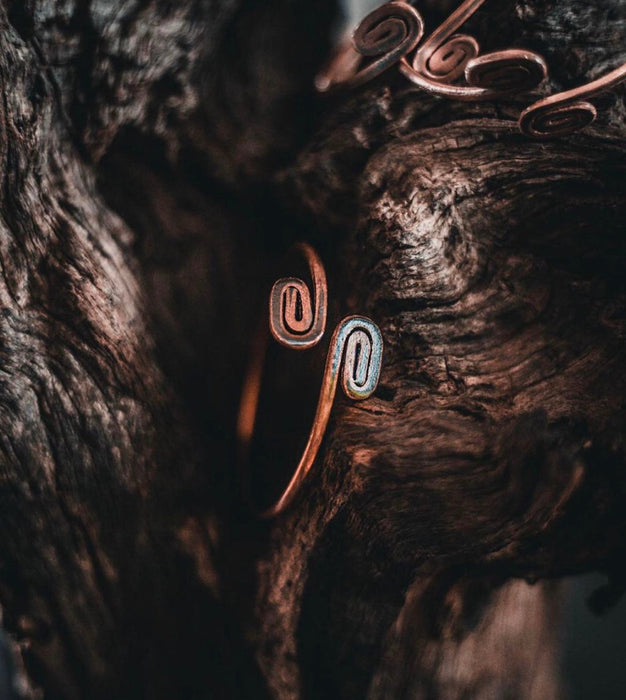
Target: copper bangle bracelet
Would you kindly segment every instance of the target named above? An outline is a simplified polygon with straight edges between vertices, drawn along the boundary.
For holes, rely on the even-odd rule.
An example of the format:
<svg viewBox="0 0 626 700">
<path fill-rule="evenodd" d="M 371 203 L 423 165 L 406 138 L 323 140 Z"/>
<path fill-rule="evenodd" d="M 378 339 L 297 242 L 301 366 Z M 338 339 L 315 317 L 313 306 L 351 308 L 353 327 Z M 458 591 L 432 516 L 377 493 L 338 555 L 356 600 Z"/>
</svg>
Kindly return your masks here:
<svg viewBox="0 0 626 700">
<path fill-rule="evenodd" d="M 411 64 L 406 57 L 417 47 L 423 35 L 424 23 L 418 11 L 408 2 L 394 0 L 377 8 L 360 23 L 353 35 L 352 44 L 344 43 L 328 66 L 316 78 L 317 89 L 323 92 L 337 86 L 353 87 L 368 81 L 396 63 L 400 63 L 400 71 L 421 89 L 437 95 L 465 101 L 489 100 L 500 96 L 532 89 L 546 77 L 547 69 L 544 59 L 537 53 L 522 49 L 508 49 L 479 56 L 480 48 L 478 42 L 471 36 L 455 33 L 486 0 L 465 0 L 418 48 Z M 362 58 L 375 56 L 375 60 L 364 68 L 357 70 Z M 454 84 L 462 75 L 468 85 Z"/>
<path fill-rule="evenodd" d="M 333 334 L 328 352 L 316 411 L 306 445 L 291 480 L 277 501 L 268 509 L 261 513 L 261 517 L 271 518 L 280 514 L 290 505 L 310 470 L 319 451 L 328 423 L 339 379 L 346 395 L 353 400 L 365 400 L 375 391 L 379 378 L 382 360 L 383 342 L 379 327 L 370 319 L 363 316 L 348 316 L 339 323 Z M 313 284 L 313 296 L 304 281 L 297 278 L 282 278 L 273 285 L 269 301 L 270 331 L 275 340 L 284 346 L 297 350 L 303 350 L 315 346 L 321 339 L 325 329 L 327 310 L 327 284 L 324 268 L 316 252 L 307 244 L 301 243 L 296 248 L 306 258 Z M 249 460 L 259 401 L 265 353 L 263 349 L 257 348 L 244 383 L 239 411 L 237 430 L 240 452 Z"/>
<path fill-rule="evenodd" d="M 458 32 L 468 19 L 484 4 L 486 0 L 464 0 L 454 12 L 420 44 L 424 31 L 423 18 L 411 3 L 400 0 L 392 0 L 373 11 L 359 24 L 350 42 L 345 40 L 329 64 L 316 78 L 316 88 L 323 92 L 339 87 L 355 87 L 372 79 L 397 63 L 403 75 L 422 90 L 435 95 L 461 101 L 492 100 L 531 90 L 539 85 L 548 75 L 547 63 L 539 53 L 524 49 L 506 49 L 480 55 L 480 46 L 475 38 Z M 597 115 L 597 109 L 587 100 L 615 87 L 626 80 L 626 63 L 607 74 L 583 86 L 547 97 L 536 102 L 522 112 L 518 122 L 521 133 L 534 138 L 545 138 L 573 133 L 592 123 Z M 361 65 L 366 58 L 374 59 L 367 65 Z M 415 50 L 413 60 L 408 57 Z"/>
</svg>

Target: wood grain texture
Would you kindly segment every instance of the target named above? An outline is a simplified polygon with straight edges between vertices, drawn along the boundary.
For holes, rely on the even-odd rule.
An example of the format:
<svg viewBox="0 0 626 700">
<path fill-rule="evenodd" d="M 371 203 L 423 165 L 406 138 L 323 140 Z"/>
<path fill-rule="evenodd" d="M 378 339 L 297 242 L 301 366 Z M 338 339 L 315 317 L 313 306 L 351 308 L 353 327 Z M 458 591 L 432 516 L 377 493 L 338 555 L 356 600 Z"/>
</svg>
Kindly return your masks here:
<svg viewBox="0 0 626 700">
<path fill-rule="evenodd" d="M 22 651 L 32 684 L 48 697 L 557 698 L 558 585 L 542 580 L 596 568 L 610 573 L 613 595 L 624 581 L 624 258 L 624 91 L 602 100 L 602 117 L 594 127 L 570 139 L 538 144 L 519 136 L 513 120 L 526 101 L 460 106 L 423 95 L 394 74 L 347 95 L 319 101 L 312 93 L 312 76 L 326 54 L 335 4 L 273 0 L 263 4 L 233 0 L 8 2 L 0 5 L 0 160 L 4 180 L 0 197 L 0 592 L 4 624 Z M 375 397 L 360 405 L 339 402 L 321 457 L 293 510 L 275 523 L 261 524 L 241 507 L 234 461 L 234 420 L 252 327 L 284 247 L 302 237 L 319 247 L 329 271 L 334 313 L 365 312 L 381 326 L 386 346 L 382 380 Z M 543 51 L 553 67 L 552 90 L 575 85 L 625 59 L 626 10 L 620 0 L 560 4 L 522 0 L 483 9 L 472 26 L 487 48 L 512 43 Z M 441 3 L 423 3 L 428 22 L 436 21 Z M 291 466 L 277 457 L 277 477 Z"/>
<path fill-rule="evenodd" d="M 237 217 L 216 197 L 212 206 L 192 183 L 198 178 L 191 163 L 175 192 L 169 190 L 180 153 L 197 152 L 209 161 L 207 128 L 194 137 L 212 104 L 203 102 L 208 78 L 218 79 L 217 56 L 230 33 L 259 11 L 232 3 L 92 2 L 14 3 L 2 7 L 1 68 L 4 88 L 2 130 L 2 373 L 0 442 L 2 485 L 2 597 L 5 625 L 16 635 L 33 679 L 51 697 L 209 697 L 263 696 L 262 685 L 253 661 L 218 597 L 209 508 L 213 498 L 206 474 L 221 457 L 202 433 L 207 415 L 195 416 L 185 390 L 199 374 L 206 382 L 198 392 L 204 403 L 220 370 L 199 367 L 215 327 L 193 334 L 211 316 L 221 284 L 211 273 L 225 257 L 231 287 L 237 266 L 228 262 L 228 246 L 217 243 Z M 281 82 L 281 96 L 299 89 L 293 71 Z M 135 219 L 123 200 L 139 200 L 142 220 Z M 103 195 L 114 201 L 135 230 L 114 211 Z M 215 345 L 217 355 L 229 356 L 228 329 L 222 350 Z M 186 316 L 177 318 L 177 305 L 184 293 Z M 260 156 L 273 138 L 253 148 Z M 280 4 L 261 12 L 281 15 Z M 154 215 L 150 196 L 161 195 Z M 214 408 L 223 402 L 216 386 Z M 204 304 L 195 310 L 192 295 Z"/>
</svg>

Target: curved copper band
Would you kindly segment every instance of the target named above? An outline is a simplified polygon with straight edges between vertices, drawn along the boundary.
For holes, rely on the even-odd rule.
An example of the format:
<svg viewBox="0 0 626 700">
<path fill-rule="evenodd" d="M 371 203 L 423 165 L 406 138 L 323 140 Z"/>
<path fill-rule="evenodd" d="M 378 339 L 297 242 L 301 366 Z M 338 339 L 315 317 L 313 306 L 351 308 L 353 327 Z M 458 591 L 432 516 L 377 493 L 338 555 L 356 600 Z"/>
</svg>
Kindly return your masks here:
<svg viewBox="0 0 626 700">
<path fill-rule="evenodd" d="M 348 316 L 338 325 L 331 340 L 314 420 L 305 448 L 290 482 L 276 503 L 260 515 L 265 518 L 275 517 L 284 511 L 292 501 L 313 464 L 322 442 L 328 423 L 340 375 L 343 389 L 347 396 L 355 400 L 367 399 L 376 389 L 381 369 L 383 345 L 382 335 L 374 322 L 364 316 Z M 257 344 L 243 388 L 238 417 L 237 434 L 241 452 L 248 457 L 253 437 L 259 400 L 266 348 L 266 333 Z M 290 288 L 301 290 L 307 285 L 295 278 L 284 278 L 275 283 L 270 296 L 270 314 L 272 334 L 282 344 L 299 350 L 316 344 L 321 336 L 312 336 L 307 347 L 291 334 L 283 334 L 284 316 L 297 316 L 293 312 L 297 305 L 289 300 L 289 294 L 284 291 Z M 299 248 L 307 257 L 316 289 L 316 299 L 323 299 L 323 332 L 326 318 L 325 303 L 327 296 L 326 277 L 321 262 L 311 247 L 300 243 Z M 315 312 L 321 311 L 322 305 L 316 305 Z M 303 319 L 298 313 L 298 322 Z M 274 331 L 274 325 L 278 330 L 278 335 Z M 294 281 L 300 283 L 294 287 Z"/>
<path fill-rule="evenodd" d="M 373 11 L 361 23 L 355 32 L 353 46 L 344 43 L 327 69 L 316 78 L 317 90 L 324 91 L 338 85 L 359 85 L 369 80 L 396 63 L 404 76 L 421 89 L 432 94 L 460 101 L 492 100 L 534 88 L 547 77 L 548 71 L 545 61 L 539 53 L 524 49 L 506 49 L 479 55 L 480 47 L 474 37 L 456 33 L 471 16 L 484 4 L 485 0 L 465 0 L 418 48 L 411 63 L 407 55 L 418 45 L 423 33 L 423 21 L 418 12 L 406 2 L 393 0 Z M 593 122 L 597 115 L 596 107 L 587 100 L 626 81 L 626 63 L 605 75 L 583 86 L 539 100 L 523 111 L 519 118 L 519 129 L 528 136 L 542 138 L 572 133 Z M 372 63 L 358 71 L 363 56 L 379 56 Z M 466 84 L 455 84 L 463 74 Z"/>
<path fill-rule="evenodd" d="M 572 133 L 586 126 L 594 121 L 597 113 L 596 108 L 586 100 L 605 92 L 626 81 L 626 63 L 607 74 L 582 86 L 550 96 L 536 102 L 522 112 L 519 119 L 519 127 L 524 134 L 536 138 L 545 138 Z"/>
<path fill-rule="evenodd" d="M 426 40 L 417 50 L 411 64 L 407 57 L 419 43 L 424 31 L 424 25 L 420 14 L 407 2 L 393 0 L 373 11 L 360 23 L 355 32 L 352 45 L 344 41 L 327 68 L 316 77 L 316 88 L 323 92 L 340 85 L 353 86 L 363 84 L 398 62 L 403 75 L 423 90 L 441 96 L 464 101 L 490 100 L 505 95 L 528 90 L 539 84 L 547 76 L 547 67 L 543 57 L 533 51 L 522 49 L 507 49 L 479 56 L 480 46 L 473 37 L 455 33 L 486 0 L 465 0 Z M 363 69 L 359 70 L 362 57 L 378 57 Z M 453 85 L 456 79 L 464 75 L 467 85 Z"/>
</svg>

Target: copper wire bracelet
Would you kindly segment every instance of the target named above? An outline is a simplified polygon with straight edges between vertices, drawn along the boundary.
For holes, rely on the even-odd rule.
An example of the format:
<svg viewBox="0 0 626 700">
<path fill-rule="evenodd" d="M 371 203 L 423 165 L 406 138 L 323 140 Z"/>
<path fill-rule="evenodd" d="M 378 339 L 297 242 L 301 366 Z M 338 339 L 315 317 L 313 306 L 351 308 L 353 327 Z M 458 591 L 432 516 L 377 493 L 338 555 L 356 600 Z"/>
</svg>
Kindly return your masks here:
<svg viewBox="0 0 626 700">
<path fill-rule="evenodd" d="M 379 327 L 370 319 L 363 316 L 348 316 L 340 322 L 333 333 L 328 352 L 316 411 L 306 445 L 291 480 L 277 501 L 260 515 L 265 518 L 272 518 L 282 513 L 292 502 L 310 470 L 319 451 L 328 423 L 339 379 L 346 396 L 355 400 L 364 400 L 374 392 L 378 383 L 382 361 L 383 341 Z M 275 340 L 286 347 L 301 350 L 312 347 L 320 341 L 325 329 L 327 310 L 327 284 L 324 268 L 316 252 L 308 244 L 300 243 L 296 248 L 305 258 L 308 264 L 314 288 L 313 296 L 304 280 L 292 277 L 279 279 L 271 289 L 269 304 L 270 331 Z M 248 462 L 254 432 L 262 379 L 265 352 L 264 347 L 255 350 L 242 391 L 237 428 L 240 451 Z"/>
<path fill-rule="evenodd" d="M 503 95 L 532 89 L 546 77 L 547 69 L 544 59 L 537 53 L 523 49 L 508 49 L 479 56 L 479 44 L 473 37 L 455 33 L 486 0 L 465 0 L 419 47 L 411 64 L 406 57 L 418 46 L 423 35 L 424 23 L 420 14 L 410 3 L 394 0 L 381 6 L 366 16 L 354 32 L 351 44 L 344 42 L 331 62 L 316 78 L 316 88 L 323 92 L 338 86 L 353 87 L 370 80 L 398 62 L 405 77 L 425 91 L 449 98 L 466 101 L 489 100 Z M 377 56 L 376 60 L 359 70 L 363 58 Z M 457 85 L 456 82 L 463 74 L 468 85 Z"/>
<path fill-rule="evenodd" d="M 506 49 L 480 55 L 480 47 L 475 37 L 457 32 L 487 0 L 464 0 L 454 12 L 420 44 L 424 31 L 424 23 L 418 11 L 408 2 L 394 0 L 381 6 L 366 16 L 355 31 L 351 42 L 343 42 L 332 61 L 316 78 L 317 90 L 324 92 L 341 86 L 350 87 L 361 85 L 396 64 L 403 75 L 421 89 L 435 95 L 461 101 L 493 100 L 508 95 L 528 91 L 539 85 L 548 75 L 547 63 L 539 53 L 524 49 Z M 521 132 L 530 137 L 539 139 L 570 134 L 587 126 L 596 119 L 597 109 L 588 100 L 615 87 L 626 80 L 626 63 L 581 87 L 562 92 L 537 101 L 522 112 L 518 121 Z M 368 57 L 376 59 L 363 68 L 361 63 Z M 409 61 L 409 54 L 415 50 L 413 60 Z"/>
</svg>

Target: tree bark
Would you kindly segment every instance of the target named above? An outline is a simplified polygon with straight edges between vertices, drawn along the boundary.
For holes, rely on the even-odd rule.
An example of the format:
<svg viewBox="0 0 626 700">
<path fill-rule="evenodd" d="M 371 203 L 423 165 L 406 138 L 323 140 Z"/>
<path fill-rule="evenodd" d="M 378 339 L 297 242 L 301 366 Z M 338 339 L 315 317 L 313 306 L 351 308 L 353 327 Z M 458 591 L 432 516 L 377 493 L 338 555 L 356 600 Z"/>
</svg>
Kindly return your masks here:
<svg viewBox="0 0 626 700">
<path fill-rule="evenodd" d="M 519 135 L 514 120 L 528 97 L 478 105 L 451 103 L 420 93 L 393 70 L 361 89 L 323 99 L 313 96 L 313 75 L 327 56 L 338 9 L 333 2 L 218 0 L 68 0 L 61 2 L 7 0 L 0 8 L 2 216 L 0 223 L 0 589 L 4 625 L 19 647 L 34 693 L 49 698 L 356 698 L 558 698 L 558 577 L 599 568 L 611 578 L 599 608 L 624 586 L 625 304 L 623 277 L 626 167 L 624 90 L 602 99 L 598 123 L 574 137 L 537 143 Z M 365 313 L 381 327 L 385 343 L 383 374 L 375 396 L 356 406 L 338 400 L 323 450 L 294 507 L 274 522 L 261 522 L 241 502 L 234 441 L 238 397 L 260 311 L 285 249 L 302 238 L 317 246 L 328 268 L 333 314 Z M 559 3 L 521 0 L 484 6 L 470 26 L 486 49 L 525 45 L 544 53 L 551 68 L 550 91 L 582 83 L 625 60 L 626 9 L 620 0 Z M 267 489 L 279 489 L 293 469 L 293 455 L 280 453 L 265 478 Z M 298 404 L 266 400 L 278 437 Z M 293 372 L 315 393 L 319 354 Z M 424 16 L 431 27 L 451 3 L 423 2 Z"/>
</svg>

